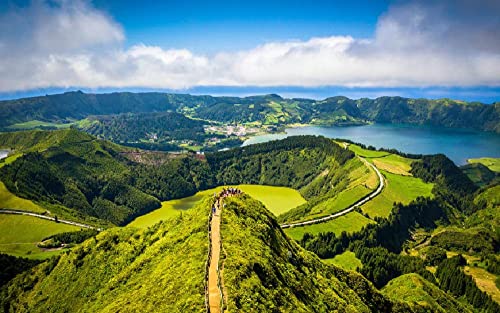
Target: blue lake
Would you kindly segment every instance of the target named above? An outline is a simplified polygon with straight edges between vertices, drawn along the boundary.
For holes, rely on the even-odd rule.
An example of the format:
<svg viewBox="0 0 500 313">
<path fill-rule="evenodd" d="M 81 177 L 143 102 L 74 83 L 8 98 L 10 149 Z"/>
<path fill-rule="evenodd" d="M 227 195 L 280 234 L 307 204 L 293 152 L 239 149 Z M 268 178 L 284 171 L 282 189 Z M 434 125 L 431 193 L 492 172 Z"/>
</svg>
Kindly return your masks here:
<svg viewBox="0 0 500 313">
<path fill-rule="evenodd" d="M 246 145 L 274 140 L 296 135 L 321 135 L 330 138 L 342 138 L 377 147 L 392 148 L 408 153 L 423 154 L 431 154 L 442 153 L 446 155 L 458 165 L 466 164 L 468 158 L 491 157 L 500 157 L 500 134 L 461 129 L 424 126 L 385 124 L 373 124 L 362 126 L 336 127 L 324 127 L 310 126 L 285 129 L 286 134 L 271 134 L 252 137 L 242 144 Z"/>
</svg>

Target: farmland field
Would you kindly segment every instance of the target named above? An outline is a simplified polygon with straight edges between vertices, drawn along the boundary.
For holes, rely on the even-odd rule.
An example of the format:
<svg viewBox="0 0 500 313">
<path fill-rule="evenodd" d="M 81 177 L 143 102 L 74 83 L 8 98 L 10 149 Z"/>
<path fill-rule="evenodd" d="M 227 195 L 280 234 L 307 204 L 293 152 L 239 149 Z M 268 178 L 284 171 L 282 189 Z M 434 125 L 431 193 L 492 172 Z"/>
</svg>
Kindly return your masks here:
<svg viewBox="0 0 500 313">
<path fill-rule="evenodd" d="M 406 204 L 420 196 L 428 197 L 432 196 L 432 192 L 433 184 L 429 183 L 425 183 L 420 179 L 409 176 L 396 175 L 382 170 L 381 171 L 385 177 L 386 185 L 381 194 L 365 204 L 361 207 L 364 213 L 366 213 L 372 218 L 379 216 L 380 217 L 386 217 L 390 214 L 394 202 L 398 202 Z"/>
<path fill-rule="evenodd" d="M 0 252 L 18 256 L 41 259 L 61 252 L 59 251 L 43 251 L 35 245 L 46 237 L 62 232 L 77 231 L 81 228 L 74 226 L 41 219 L 36 217 L 15 215 L 0 214 Z"/>
</svg>

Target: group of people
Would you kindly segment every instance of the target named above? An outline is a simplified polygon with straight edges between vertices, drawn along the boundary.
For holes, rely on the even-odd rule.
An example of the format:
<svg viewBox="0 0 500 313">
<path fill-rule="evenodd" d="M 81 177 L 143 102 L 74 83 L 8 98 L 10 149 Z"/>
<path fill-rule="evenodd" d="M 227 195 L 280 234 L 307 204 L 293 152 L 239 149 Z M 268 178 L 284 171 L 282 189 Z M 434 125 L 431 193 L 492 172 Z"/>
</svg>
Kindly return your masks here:
<svg viewBox="0 0 500 313">
<path fill-rule="evenodd" d="M 217 193 L 214 193 L 215 202 L 212 208 L 212 213 L 216 215 L 217 210 L 222 204 L 222 199 L 226 197 L 239 195 L 243 193 L 240 189 L 232 187 L 228 187 L 230 188 L 223 188 L 221 192 Z"/>
</svg>

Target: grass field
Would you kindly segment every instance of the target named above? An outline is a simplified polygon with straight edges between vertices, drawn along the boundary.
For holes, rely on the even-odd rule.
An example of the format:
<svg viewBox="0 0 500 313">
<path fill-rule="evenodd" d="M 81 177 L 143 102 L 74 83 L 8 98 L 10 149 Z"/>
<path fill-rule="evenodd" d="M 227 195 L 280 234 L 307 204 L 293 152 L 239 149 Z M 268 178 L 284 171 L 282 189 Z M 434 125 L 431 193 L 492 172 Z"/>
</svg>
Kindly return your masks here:
<svg viewBox="0 0 500 313">
<path fill-rule="evenodd" d="M 256 185 L 239 185 L 237 187 L 254 198 L 260 201 L 276 216 L 306 202 L 299 192 L 293 189 L 285 187 L 266 186 Z M 172 200 L 163 202 L 161 208 L 139 217 L 133 221 L 127 226 L 138 227 L 147 227 L 155 224 L 159 221 L 179 214 L 183 211 L 191 208 L 204 197 L 220 191 L 223 187 L 219 187 L 199 192 L 193 196 L 180 199 Z"/>
<path fill-rule="evenodd" d="M 344 269 L 356 271 L 357 268 L 361 268 L 362 264 L 360 260 L 355 256 L 354 252 L 349 251 L 345 251 L 344 253 L 337 255 L 333 258 L 329 259 L 323 259 L 324 263 L 335 265 Z"/>
<path fill-rule="evenodd" d="M 395 174 L 403 175 L 407 176 L 411 176 L 410 169 L 411 171 L 411 164 L 414 160 L 402 157 L 394 154 L 389 155 L 384 157 L 378 158 L 373 159 L 373 163 L 378 169 L 383 170 Z"/>
<path fill-rule="evenodd" d="M 391 212 L 394 202 L 399 202 L 406 204 L 420 196 L 431 197 L 432 193 L 433 184 L 429 183 L 425 183 L 420 179 L 409 176 L 396 175 L 385 171 L 381 171 L 385 177 L 386 185 L 382 193 L 361 207 L 364 213 L 366 213 L 372 218 L 379 216 L 382 217 L 387 217 Z"/>
<path fill-rule="evenodd" d="M 481 268 L 476 267 L 472 267 L 466 266 L 464 270 L 466 274 L 471 275 L 474 279 L 478 287 L 483 291 L 490 295 L 495 301 L 500 303 L 500 291 L 495 283 L 496 275 L 492 274 Z"/>
<path fill-rule="evenodd" d="M 31 211 L 41 213 L 45 212 L 46 210 L 29 200 L 17 197 L 8 190 L 2 182 L 0 182 L 0 208 L 4 208 L 22 210 Z M 0 216 L 1 219 L 4 216 Z"/>
<path fill-rule="evenodd" d="M 303 220 L 309 220 L 315 218 L 332 214 L 338 212 L 347 208 L 372 191 L 361 184 L 353 188 L 345 190 L 341 192 L 336 196 L 328 199 L 324 201 L 313 207 L 311 211 Z"/>
<path fill-rule="evenodd" d="M 8 126 L 7 128 L 13 130 L 18 130 L 33 129 L 41 127 L 54 127 L 58 129 L 67 128 L 68 128 L 75 123 L 57 123 L 45 122 L 37 120 L 33 120 L 27 122 L 19 123 Z"/>
<path fill-rule="evenodd" d="M 496 172 L 500 172 L 500 158 L 478 158 L 476 159 L 467 159 L 468 163 L 481 163 L 486 166 L 491 170 Z"/>
<path fill-rule="evenodd" d="M 365 225 L 375 222 L 356 212 L 351 212 L 347 214 L 334 219 L 327 222 L 321 223 L 300 227 L 288 228 L 284 231 L 292 238 L 298 241 L 300 241 L 305 233 L 308 232 L 314 235 L 316 235 L 322 232 L 334 232 L 338 236 L 344 231 L 350 233 L 360 231 Z"/>
<path fill-rule="evenodd" d="M 0 252 L 18 256 L 41 259 L 60 253 L 60 251 L 44 251 L 37 247 L 36 243 L 40 242 L 45 237 L 62 232 L 76 231 L 81 228 L 65 224 L 57 223 L 30 216 L 11 215 L 5 214 L 0 214 Z"/>
<path fill-rule="evenodd" d="M 385 156 L 390 155 L 390 153 L 383 151 L 375 151 L 364 149 L 357 145 L 351 144 L 349 144 L 348 148 L 356 154 L 363 157 L 370 158 L 377 158 Z"/>
</svg>

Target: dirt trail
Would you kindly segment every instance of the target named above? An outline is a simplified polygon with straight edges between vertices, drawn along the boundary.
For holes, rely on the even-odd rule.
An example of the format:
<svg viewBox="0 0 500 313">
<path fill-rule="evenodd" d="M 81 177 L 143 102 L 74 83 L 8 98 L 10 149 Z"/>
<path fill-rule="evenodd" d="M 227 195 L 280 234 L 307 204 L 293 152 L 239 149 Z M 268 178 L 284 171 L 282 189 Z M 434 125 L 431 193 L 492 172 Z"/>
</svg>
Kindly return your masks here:
<svg viewBox="0 0 500 313">
<path fill-rule="evenodd" d="M 221 294 L 219 286 L 218 270 L 219 261 L 220 257 L 221 243 L 220 230 L 221 212 L 222 206 L 216 205 L 216 211 L 213 215 L 211 221 L 211 260 L 209 268 L 208 280 L 208 284 L 209 302 L 210 313 L 221 313 Z"/>
</svg>

